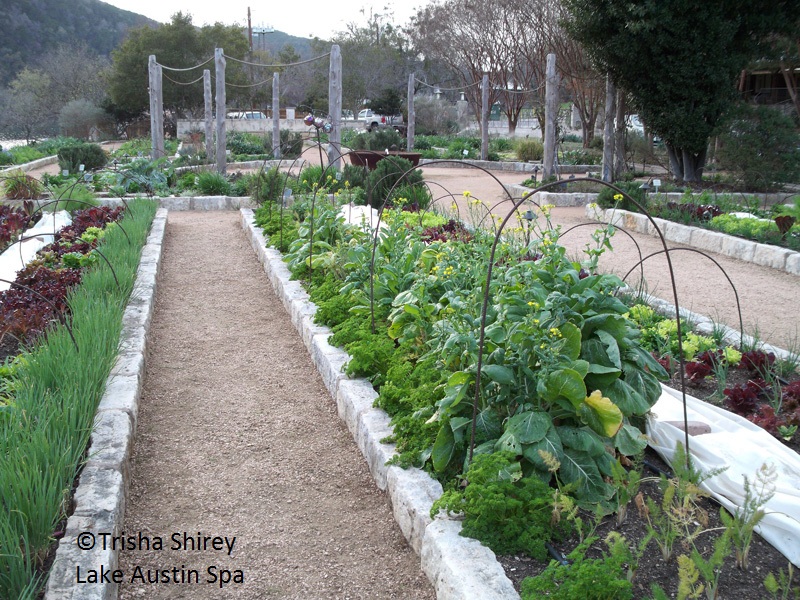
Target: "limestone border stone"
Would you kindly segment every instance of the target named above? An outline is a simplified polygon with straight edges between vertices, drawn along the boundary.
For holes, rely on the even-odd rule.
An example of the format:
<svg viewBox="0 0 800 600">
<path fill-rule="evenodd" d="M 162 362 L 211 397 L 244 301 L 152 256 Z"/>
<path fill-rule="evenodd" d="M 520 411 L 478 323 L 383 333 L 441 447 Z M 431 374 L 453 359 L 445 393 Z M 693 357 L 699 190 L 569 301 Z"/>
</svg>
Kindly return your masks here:
<svg viewBox="0 0 800 600">
<path fill-rule="evenodd" d="M 702 250 L 717 253 L 744 261 L 768 267 L 795 275 L 800 275 L 800 252 L 795 252 L 781 247 L 759 243 L 714 231 L 685 225 L 661 219 L 655 219 L 667 240 Z M 624 227 L 628 230 L 655 236 L 656 232 L 651 223 L 642 215 L 619 209 L 602 209 L 593 203 L 586 206 L 586 214 L 588 218 Z"/>
</svg>

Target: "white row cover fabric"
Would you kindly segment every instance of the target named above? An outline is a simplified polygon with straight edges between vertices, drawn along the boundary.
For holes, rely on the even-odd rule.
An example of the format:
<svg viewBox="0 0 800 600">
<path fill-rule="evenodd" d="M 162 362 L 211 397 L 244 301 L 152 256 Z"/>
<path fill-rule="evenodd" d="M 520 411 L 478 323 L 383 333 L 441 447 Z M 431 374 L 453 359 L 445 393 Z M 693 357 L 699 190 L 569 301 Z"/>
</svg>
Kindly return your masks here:
<svg viewBox="0 0 800 600">
<path fill-rule="evenodd" d="M 339 214 L 347 223 L 361 226 L 365 229 L 369 228 L 370 231 L 374 231 L 375 226 L 378 222 L 378 211 L 372 207 L 352 204 L 354 203 L 350 203 L 340 208 Z M 383 229 L 388 226 L 382 220 L 379 227 Z"/>
<path fill-rule="evenodd" d="M 0 291 L 5 291 L 12 286 L 6 281 L 14 281 L 18 271 L 22 270 L 27 263 L 32 260 L 39 250 L 53 241 L 54 233 L 71 224 L 72 220 L 68 211 L 59 211 L 55 213 L 44 213 L 35 226 L 25 231 L 22 237 L 23 241 L 13 244 L 0 255 L 0 281 Z"/>
<path fill-rule="evenodd" d="M 710 425 L 711 433 L 693 436 L 689 440 L 689 450 L 694 467 L 706 473 L 715 469 L 727 467 L 724 472 L 705 481 L 702 487 L 732 513 L 744 503 L 744 475 L 753 485 L 758 470 L 765 464 L 774 465 L 777 471 L 774 497 L 763 507 L 766 514 L 756 531 L 795 565 L 800 567 L 800 460 L 797 454 L 787 448 L 778 440 L 761 428 L 742 417 L 687 395 L 688 421 L 700 421 Z M 663 392 L 658 402 L 654 405 L 648 418 L 647 431 L 650 444 L 664 460 L 671 464 L 678 443 L 685 444 L 685 433 L 664 421 L 683 421 L 683 406 L 680 392 L 663 386 Z"/>
</svg>

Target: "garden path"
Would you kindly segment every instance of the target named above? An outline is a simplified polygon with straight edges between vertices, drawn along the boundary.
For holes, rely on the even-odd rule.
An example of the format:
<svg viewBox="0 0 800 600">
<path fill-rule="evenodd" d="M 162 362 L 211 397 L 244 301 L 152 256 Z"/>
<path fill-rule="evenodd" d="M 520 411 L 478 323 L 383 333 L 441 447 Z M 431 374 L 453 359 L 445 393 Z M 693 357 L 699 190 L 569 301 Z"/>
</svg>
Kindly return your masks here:
<svg viewBox="0 0 800 600">
<path fill-rule="evenodd" d="M 291 322 L 242 233 L 238 212 L 171 212 L 168 217 L 163 259 L 149 341 L 146 373 L 133 455 L 130 491 L 123 530 L 127 536 L 163 537 L 165 551 L 137 549 L 120 553 L 121 569 L 131 574 L 138 565 L 145 570 L 177 568 L 176 577 L 191 577 L 189 569 L 198 569 L 200 585 L 122 585 L 119 598 L 320 598 L 432 599 L 434 595 L 414 553 L 394 522 L 387 496 L 375 488 L 365 463 L 336 410 Z M 171 551 L 173 533 L 183 545 L 184 532 L 196 541 L 198 535 L 236 537 L 233 551 Z M 244 584 L 205 584 L 211 566 L 243 572 Z"/>
</svg>

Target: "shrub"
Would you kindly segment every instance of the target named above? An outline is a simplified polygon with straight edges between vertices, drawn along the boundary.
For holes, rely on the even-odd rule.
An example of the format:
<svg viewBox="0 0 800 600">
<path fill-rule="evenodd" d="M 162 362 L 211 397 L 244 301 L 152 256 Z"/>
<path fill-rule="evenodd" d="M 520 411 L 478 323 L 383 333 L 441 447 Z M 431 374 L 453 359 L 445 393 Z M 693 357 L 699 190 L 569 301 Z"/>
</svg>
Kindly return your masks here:
<svg viewBox="0 0 800 600">
<path fill-rule="evenodd" d="M 6 177 L 4 185 L 5 194 L 7 198 L 16 200 L 25 199 L 33 199 L 40 198 L 42 194 L 42 184 L 37 180 L 31 176 L 26 174 L 21 171 L 15 171 Z"/>
<path fill-rule="evenodd" d="M 87 171 L 101 168 L 105 166 L 107 162 L 107 155 L 98 144 L 86 143 L 88 144 L 77 144 L 61 148 L 58 152 L 58 156 L 59 166 L 62 171 L 65 170 L 71 173 L 78 173 L 81 163 Z"/>
<path fill-rule="evenodd" d="M 602 151 L 604 146 L 603 136 L 595 135 L 590 141 L 587 148 L 594 150 L 598 150 Z"/>
<path fill-rule="evenodd" d="M 478 159 L 480 156 L 481 142 L 479 138 L 466 138 L 460 137 L 454 139 L 448 144 L 445 158 L 456 159 Z"/>
<path fill-rule="evenodd" d="M 251 181 L 250 189 L 250 193 L 253 199 L 259 204 L 266 202 L 278 202 L 282 199 L 283 191 L 287 185 L 287 175 L 281 174 L 277 167 L 274 167 L 265 171 L 259 171 Z"/>
<path fill-rule="evenodd" d="M 229 135 L 226 142 L 226 148 L 230 150 L 233 155 L 259 155 L 271 151 L 271 144 L 267 147 L 265 138 L 260 138 L 254 134 L 246 133 L 236 132 Z"/>
<path fill-rule="evenodd" d="M 359 165 L 346 164 L 342 171 L 342 181 L 348 183 L 351 189 L 360 187 L 361 188 L 365 187 L 369 174 L 368 169 Z"/>
<path fill-rule="evenodd" d="M 490 152 L 496 152 L 496 153 L 513 151 L 514 145 L 510 139 L 501 137 L 494 137 L 489 140 L 489 148 Z"/>
<path fill-rule="evenodd" d="M 622 200 L 618 202 L 613 197 L 618 193 L 611 188 L 604 186 L 598 195 L 596 202 L 602 208 L 612 208 L 616 207 L 625 210 L 638 212 L 639 210 L 636 205 L 624 196 Z M 644 192 L 641 188 L 639 182 L 634 181 L 632 182 L 621 182 L 616 185 L 618 187 L 634 199 L 641 205 L 646 208 L 647 202 Z"/>
<path fill-rule="evenodd" d="M 800 181 L 800 136 L 795 129 L 792 119 L 774 109 L 763 106 L 754 107 L 742 104 L 734 111 L 728 130 L 720 136 L 721 145 L 717 157 L 721 168 L 730 171 L 741 178 L 743 184 L 749 189 L 773 189 L 783 184 Z"/>
<path fill-rule="evenodd" d="M 238 173 L 231 177 L 231 195 L 237 197 L 244 197 L 249 195 L 255 179 L 255 175 L 249 174 Z"/>
<path fill-rule="evenodd" d="M 544 149 L 541 140 L 535 139 L 526 139 L 524 140 L 519 140 L 516 145 L 516 150 L 515 150 L 518 160 L 525 162 L 536 161 L 541 161 L 543 158 Z"/>
<path fill-rule="evenodd" d="M 207 171 L 202 171 L 197 178 L 197 187 L 203 195 L 214 196 L 226 196 L 231 194 L 231 185 L 224 175 L 215 172 Z"/>
<path fill-rule="evenodd" d="M 14 163 L 14 157 L 10 152 L 6 151 L 0 151 L 0 165 L 10 165 Z"/>
<path fill-rule="evenodd" d="M 386 201 L 391 199 L 389 195 L 393 187 L 402 177 L 405 172 L 413 168 L 411 161 L 395 156 L 390 156 L 379 161 L 373 171 L 369 175 L 368 187 L 371 192 L 371 205 L 379 209 Z M 420 170 L 411 170 L 402 182 L 406 185 L 420 184 L 424 181 Z M 396 193 L 391 197 L 397 197 Z"/>
<path fill-rule="evenodd" d="M 367 133 L 363 133 L 355 137 L 352 142 L 352 148 L 356 150 L 368 150 L 378 152 L 382 152 L 386 150 L 403 150 L 405 145 L 404 140 L 396 130 L 389 128 L 383 128 Z"/>
<path fill-rule="evenodd" d="M 98 130 L 108 123 L 110 118 L 108 114 L 101 108 L 84 99 L 79 99 L 67 103 L 61 110 L 59 117 L 59 126 L 66 134 L 80 138 L 86 139 L 90 137 L 93 129 Z"/>
</svg>

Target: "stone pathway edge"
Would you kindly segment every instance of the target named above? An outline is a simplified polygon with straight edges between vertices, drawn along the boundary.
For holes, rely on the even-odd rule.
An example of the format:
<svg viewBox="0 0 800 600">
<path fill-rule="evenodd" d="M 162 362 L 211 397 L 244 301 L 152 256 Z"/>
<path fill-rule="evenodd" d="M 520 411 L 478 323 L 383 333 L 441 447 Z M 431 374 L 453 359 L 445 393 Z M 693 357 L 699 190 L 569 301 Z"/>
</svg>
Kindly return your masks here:
<svg viewBox="0 0 800 600">
<path fill-rule="evenodd" d="M 123 315 L 119 354 L 107 380 L 105 391 L 98 406 L 90 442 L 89 456 L 81 472 L 74 498 L 74 512 L 68 519 L 65 534 L 59 544 L 46 587 L 44 600 L 116 600 L 119 588 L 115 582 L 77 585 L 77 568 L 85 575 L 89 569 L 100 570 L 101 565 L 110 572 L 118 568 L 118 551 L 102 539 L 101 533 L 118 536 L 124 520 L 125 501 L 130 477 L 130 461 L 145 368 L 147 336 L 153 313 L 157 278 L 161 263 L 162 247 L 168 210 L 160 208 L 157 212 L 141 256 L 134 287 Z M 93 547 L 82 550 L 78 542 Z"/>
<path fill-rule="evenodd" d="M 364 457 L 377 486 L 389 494 L 395 519 L 412 548 L 420 557 L 422 568 L 433 585 L 439 600 L 517 600 L 519 596 L 492 551 L 475 540 L 460 536 L 461 522 L 444 518 L 430 519 L 430 510 L 433 503 L 442 493 L 441 485 L 422 470 L 385 465 L 394 453 L 393 445 L 380 442 L 391 433 L 388 414 L 372 405 L 377 395 L 368 380 L 348 378 L 342 370 L 350 358 L 346 352 L 329 344 L 330 329 L 313 323 L 316 308 L 298 281 L 290 281 L 290 273 L 279 252 L 267 246 L 263 233 L 255 225 L 252 209 L 241 209 L 242 225 L 260 262 L 302 339 L 337 407 L 338 414 L 346 424 Z"/>
</svg>

